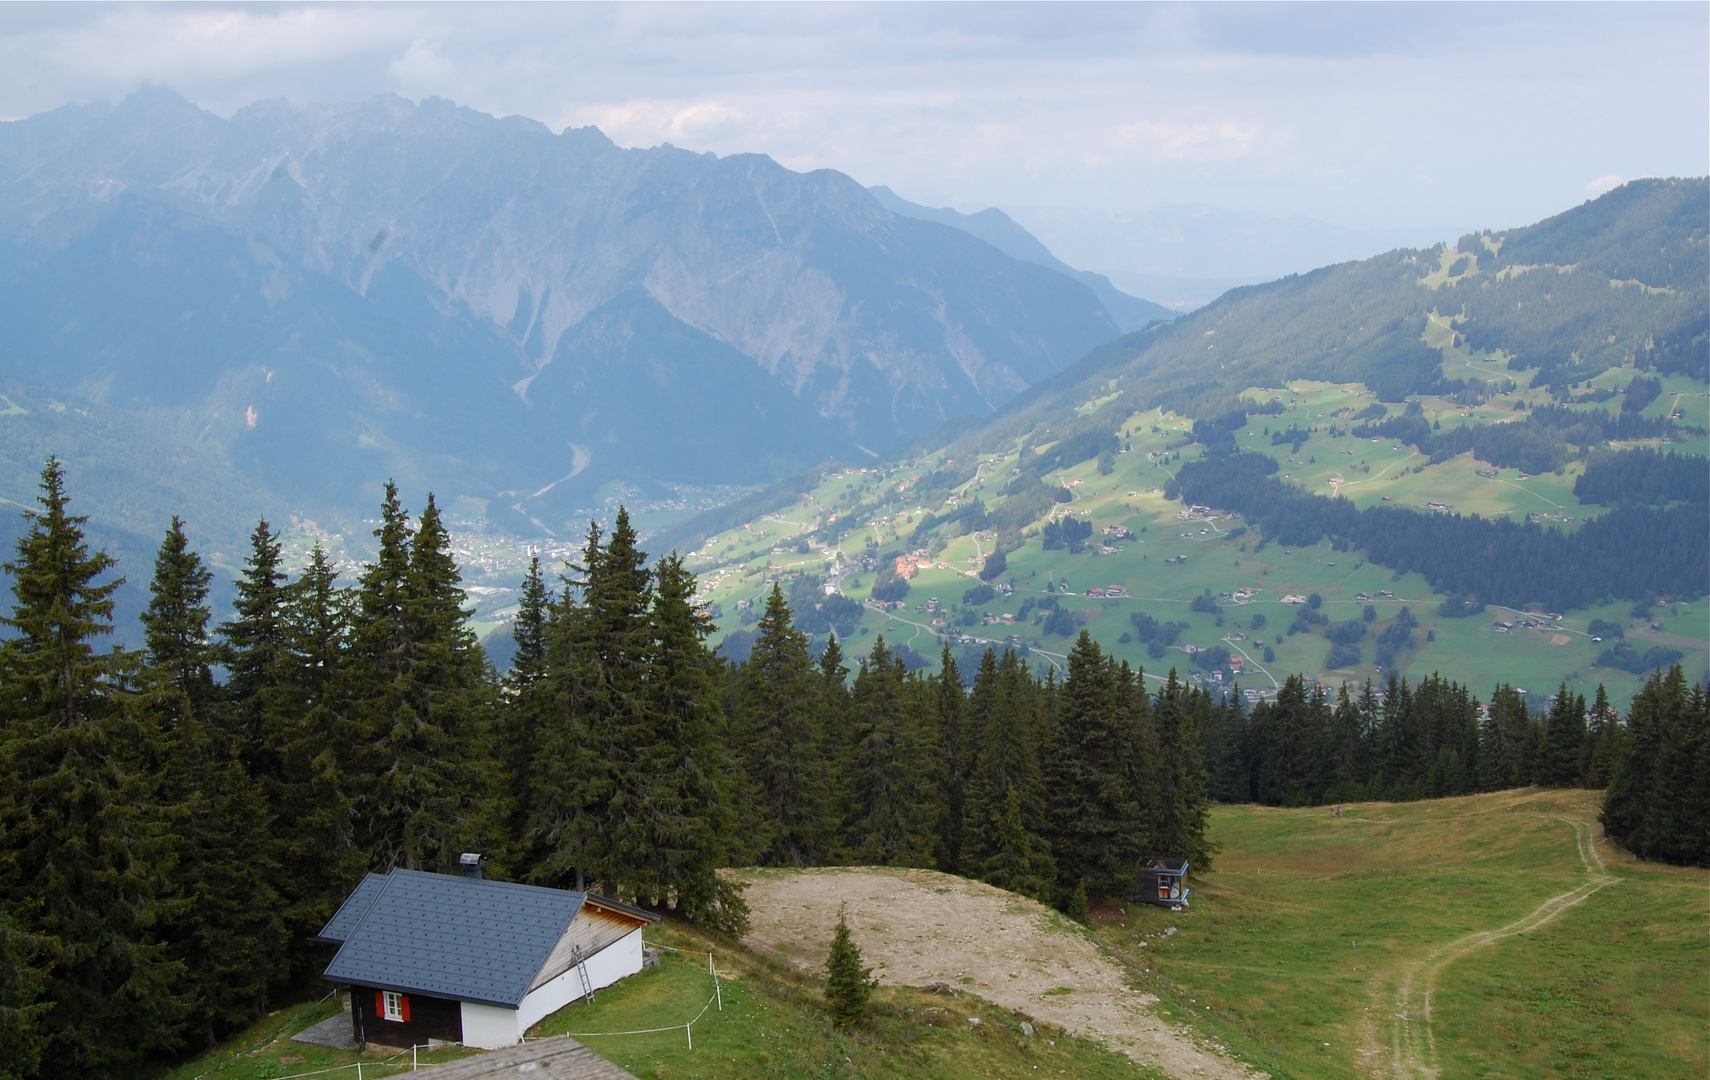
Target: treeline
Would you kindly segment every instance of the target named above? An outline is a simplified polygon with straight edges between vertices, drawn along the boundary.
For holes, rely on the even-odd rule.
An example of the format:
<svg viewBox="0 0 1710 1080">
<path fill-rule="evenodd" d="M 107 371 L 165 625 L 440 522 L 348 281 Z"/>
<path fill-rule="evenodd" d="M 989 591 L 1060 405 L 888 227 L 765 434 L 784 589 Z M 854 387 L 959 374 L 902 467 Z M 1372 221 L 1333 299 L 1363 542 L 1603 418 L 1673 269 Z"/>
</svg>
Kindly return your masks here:
<svg viewBox="0 0 1710 1080">
<path fill-rule="evenodd" d="M 319 548 L 296 581 L 287 581 L 278 540 L 264 521 L 255 531 L 231 618 L 217 626 L 206 602 L 212 578 L 175 518 L 156 557 L 140 652 L 101 646 L 113 629 L 112 560 L 87 548 L 82 518 L 69 513 L 62 468 L 51 459 L 9 572 L 14 600 L 0 654 L 0 1077 L 137 1075 L 151 1059 L 196 1050 L 267 1011 L 271 994 L 316 977 L 327 955 L 308 943 L 366 869 L 401 865 L 431 869 L 453 865 L 460 850 L 501 850 L 503 777 L 491 741 L 500 694 L 466 618 L 448 537 L 432 500 L 412 526 L 388 486 L 376 560 L 346 589 Z"/>
<path fill-rule="evenodd" d="M 1586 463 L 1584 473 L 1576 480 L 1573 493 L 1581 502 L 1610 506 L 1631 504 L 1653 506 L 1675 503 L 1710 505 L 1710 462 L 1699 456 L 1660 451 L 1642 447 L 1629 450 L 1594 452 Z"/>
<path fill-rule="evenodd" d="M 1402 573 L 1418 570 L 1436 591 L 1519 608 L 1539 603 L 1559 611 L 1590 606 L 1612 598 L 1649 602 L 1660 596 L 1700 596 L 1710 593 L 1710 506 L 1628 507 L 1589 521 L 1572 533 L 1535 524 L 1442 513 L 1426 514 L 1393 506 L 1375 506 L 1359 511 L 1349 500 L 1309 494 L 1274 477 L 1279 465 L 1265 454 L 1243 453 L 1184 464 L 1165 495 L 1241 513 L 1269 542 L 1305 547 L 1328 537 L 1335 548 L 1365 550 L 1370 561 Z"/>
<path fill-rule="evenodd" d="M 1619 748 L 1601 816 L 1607 834 L 1639 857 L 1689 865 L 1710 866 L 1710 739 L 1710 704 L 1703 683 L 1689 687 L 1680 667 L 1654 673 L 1634 699 L 1619 740 Z"/>
<path fill-rule="evenodd" d="M 726 698 L 744 820 L 743 861 L 766 865 L 885 864 L 935 868 L 976 878 L 1053 903 L 1073 915 L 1084 916 L 1090 899 L 1130 897 L 1141 857 L 1174 856 L 1205 862 L 1206 783 L 1195 719 L 1200 697 L 1171 678 L 1153 695 L 1143 690 L 1141 673 L 1111 659 L 1083 631 L 1070 653 L 1064 680 L 1032 675 L 1014 651 L 984 653 L 969 685 L 947 647 L 936 675 L 906 670 L 880 638 L 850 679 L 835 640 L 816 659 L 775 586 L 747 662 L 733 669 Z"/>
<path fill-rule="evenodd" d="M 14 599 L 0 665 L 0 1078 L 137 1075 L 161 1059 L 198 1050 L 265 1013 L 278 995 L 315 982 L 329 952 L 309 942 L 366 871 L 454 871 L 461 851 L 484 851 L 495 874 L 540 884 L 590 888 L 739 934 L 747 921 L 742 897 L 716 872 L 725 865 L 872 862 L 961 870 L 1083 912 L 1090 897 L 1129 898 L 1142 855 L 1203 856 L 1206 795 L 1195 720 L 1200 698 L 1171 681 L 1155 695 L 1083 635 L 1064 681 L 1033 678 L 1014 655 L 988 656 L 969 693 L 951 661 L 937 677 L 912 673 L 879 641 L 851 680 L 835 645 L 814 662 L 781 594 L 773 590 L 749 662 L 732 668 L 706 648 L 711 622 L 694 602 L 696 581 L 674 554 L 649 565 L 623 512 L 609 535 L 591 528 L 581 565 L 550 587 L 535 561 L 523 585 L 511 672 L 497 679 L 470 627 L 450 542 L 433 499 L 413 520 L 387 485 L 374 560 L 346 587 L 318 547 L 294 581 L 266 521 L 255 529 L 230 619 L 217 623 L 207 601 L 212 577 L 175 518 L 156 556 L 140 652 L 100 647 L 113 628 L 112 560 L 89 548 L 53 460 L 9 571 Z"/>
<path fill-rule="evenodd" d="M 1422 406 L 1413 401 L 1400 416 L 1355 427 L 1352 433 L 1355 437 L 1384 436 L 1415 446 L 1437 464 L 1471 450 L 1479 460 L 1532 473 L 1548 472 L 1610 440 L 1665 436 L 1674 426 L 1667 418 L 1648 419 L 1629 409 L 1613 414 L 1601 410 L 1579 411 L 1560 406 L 1540 406 L 1524 420 L 1502 423 L 1464 425 L 1447 429 L 1435 428 L 1424 418 Z"/>
<path fill-rule="evenodd" d="M 1618 769 L 1627 749 L 1619 718 L 1600 685 L 1592 706 L 1562 685 L 1544 716 L 1530 714 L 1524 694 L 1509 685 L 1498 685 L 1485 706 L 1464 686 L 1434 674 L 1414 685 L 1392 675 L 1380 690 L 1369 680 L 1354 692 L 1344 683 L 1333 701 L 1324 688 L 1290 676 L 1273 701 L 1259 702 L 1247 713 L 1232 696 L 1203 724 L 1203 740 L 1214 799 L 1300 807 L 1364 800 L 1402 801 L 1470 794 L 1531 785 L 1603 788 Z"/>
</svg>

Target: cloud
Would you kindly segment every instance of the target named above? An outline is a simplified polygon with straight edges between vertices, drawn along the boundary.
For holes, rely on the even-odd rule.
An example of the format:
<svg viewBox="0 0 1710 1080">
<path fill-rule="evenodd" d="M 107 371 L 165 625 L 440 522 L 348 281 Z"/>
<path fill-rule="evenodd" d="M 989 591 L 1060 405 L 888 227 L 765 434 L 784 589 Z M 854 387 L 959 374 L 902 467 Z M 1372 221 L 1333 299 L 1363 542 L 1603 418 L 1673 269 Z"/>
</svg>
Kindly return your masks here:
<svg viewBox="0 0 1710 1080">
<path fill-rule="evenodd" d="M 1621 176 L 1614 174 L 1608 174 L 1591 181 L 1585 185 L 1586 192 L 1594 196 L 1600 195 L 1621 185 L 1624 181 Z"/>
<path fill-rule="evenodd" d="M 1187 123 L 1170 121 L 1156 122 L 1149 121 L 1117 127 L 1113 133 L 1116 141 L 1123 145 L 1137 147 L 1171 160 L 1227 160 L 1248 154 L 1254 149 L 1261 133 L 1258 125 L 1227 120 L 1218 122 Z"/>
<path fill-rule="evenodd" d="M 1135 213 L 1159 203 L 1205 203 L 1275 215 L 1302 213 L 1349 225 L 1503 226 L 1536 219 L 1585 198 L 1582 176 L 1699 174 L 1710 170 L 1705 5 L 958 4 L 954 5 L 458 4 L 302 5 L 0 5 L 0 116 L 22 117 L 74 101 L 115 100 L 146 83 L 167 85 L 222 116 L 260 98 L 347 102 L 390 91 L 411 98 L 437 96 L 498 115 L 527 115 L 556 127 L 594 123 L 622 145 L 675 144 L 699 151 L 766 153 L 793 168 L 836 168 L 934 206 L 1050 205 Z"/>
</svg>

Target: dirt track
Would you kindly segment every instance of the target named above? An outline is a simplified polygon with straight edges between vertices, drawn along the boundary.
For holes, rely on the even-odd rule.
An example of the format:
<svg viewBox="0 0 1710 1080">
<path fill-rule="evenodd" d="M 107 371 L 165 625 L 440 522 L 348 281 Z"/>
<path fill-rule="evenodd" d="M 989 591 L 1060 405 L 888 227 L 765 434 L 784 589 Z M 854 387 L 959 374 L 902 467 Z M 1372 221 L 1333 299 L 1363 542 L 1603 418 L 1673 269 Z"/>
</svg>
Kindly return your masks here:
<svg viewBox="0 0 1710 1080">
<path fill-rule="evenodd" d="M 867 963 L 884 983 L 919 986 L 940 982 L 1079 1035 L 1090 1037 L 1181 1080 L 1235 1080 L 1263 1077 L 1146 1010 L 1156 999 L 1129 987 L 1121 969 L 1043 906 L 981 883 L 929 871 L 865 868 L 742 871 L 753 922 L 747 944 L 757 950 L 782 955 L 804 970 L 819 970 L 841 905 L 847 902 L 851 929 Z"/>
</svg>

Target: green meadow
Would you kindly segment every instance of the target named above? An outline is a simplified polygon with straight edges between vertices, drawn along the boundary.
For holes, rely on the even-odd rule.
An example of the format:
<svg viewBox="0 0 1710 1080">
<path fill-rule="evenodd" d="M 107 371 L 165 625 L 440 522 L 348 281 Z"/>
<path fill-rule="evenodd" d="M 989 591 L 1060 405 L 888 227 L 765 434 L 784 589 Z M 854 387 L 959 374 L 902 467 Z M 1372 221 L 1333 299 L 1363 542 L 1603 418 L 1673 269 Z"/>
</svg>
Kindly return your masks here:
<svg viewBox="0 0 1710 1080">
<path fill-rule="evenodd" d="M 1600 792 L 1530 790 L 1425 802 L 1290 810 L 1243 806 L 1216 808 L 1210 835 L 1223 846 L 1212 872 L 1195 875 L 1192 905 L 1184 913 L 1148 908 L 1100 912 L 1099 937 L 1133 964 L 1171 1018 L 1185 1018 L 1279 1080 L 1368 1076 L 1528 1078 L 1703 1077 L 1710 1068 L 1709 888 L 1704 871 L 1637 862 L 1603 842 L 1595 822 Z"/>
</svg>

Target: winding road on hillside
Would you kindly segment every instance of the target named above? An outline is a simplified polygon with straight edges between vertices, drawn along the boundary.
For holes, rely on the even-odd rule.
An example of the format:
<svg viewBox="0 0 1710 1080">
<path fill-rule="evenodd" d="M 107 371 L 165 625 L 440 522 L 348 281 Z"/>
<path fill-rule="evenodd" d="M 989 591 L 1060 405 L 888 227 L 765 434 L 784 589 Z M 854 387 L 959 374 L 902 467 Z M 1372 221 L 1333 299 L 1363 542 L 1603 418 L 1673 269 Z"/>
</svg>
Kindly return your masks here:
<svg viewBox="0 0 1710 1080">
<path fill-rule="evenodd" d="M 1372 1001 L 1366 1012 L 1362 1044 L 1356 1064 L 1373 1069 L 1376 1060 L 1387 1059 L 1376 1070 L 1393 1080 L 1436 1080 L 1441 1076 L 1433 1030 L 1432 1000 L 1439 977 L 1450 964 L 1478 949 L 1543 926 L 1613 882 L 1597 852 L 1594 826 L 1586 820 L 1558 817 L 1570 826 L 1587 876 L 1577 888 L 1551 897 L 1525 916 L 1499 928 L 1472 933 L 1435 948 L 1418 958 L 1380 973 L 1367 985 Z"/>
</svg>

